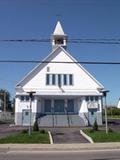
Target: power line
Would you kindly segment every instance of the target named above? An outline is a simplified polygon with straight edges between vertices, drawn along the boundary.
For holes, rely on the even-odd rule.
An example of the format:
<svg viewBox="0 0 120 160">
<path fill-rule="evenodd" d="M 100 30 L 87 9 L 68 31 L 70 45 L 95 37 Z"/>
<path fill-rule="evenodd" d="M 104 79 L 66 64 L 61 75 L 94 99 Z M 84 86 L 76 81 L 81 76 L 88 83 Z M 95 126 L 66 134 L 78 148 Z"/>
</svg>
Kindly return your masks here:
<svg viewBox="0 0 120 160">
<path fill-rule="evenodd" d="M 87 43 L 92 44 L 114 44 L 112 45 L 117 44 L 115 45 L 120 44 L 120 39 L 119 38 L 117 39 L 113 38 L 109 39 L 101 38 L 97 39 L 91 38 L 90 39 L 86 38 L 85 39 L 73 38 L 75 39 L 70 39 L 69 38 L 68 43 L 79 43 L 77 44 L 82 43 L 89 44 Z M 45 39 L 41 38 L 43 39 L 12 39 L 0 40 L 0 42 L 36 42 L 40 43 L 43 42 L 44 43 L 52 41 L 49 39 Z"/>
<path fill-rule="evenodd" d="M 72 64 L 90 64 L 105 65 L 120 65 L 120 62 L 113 62 L 112 61 L 110 62 L 105 61 L 107 62 L 104 61 L 83 61 L 71 62 L 63 61 L 65 62 L 61 61 L 44 61 L 30 60 L 0 60 L 0 63 L 57 63 Z"/>
</svg>

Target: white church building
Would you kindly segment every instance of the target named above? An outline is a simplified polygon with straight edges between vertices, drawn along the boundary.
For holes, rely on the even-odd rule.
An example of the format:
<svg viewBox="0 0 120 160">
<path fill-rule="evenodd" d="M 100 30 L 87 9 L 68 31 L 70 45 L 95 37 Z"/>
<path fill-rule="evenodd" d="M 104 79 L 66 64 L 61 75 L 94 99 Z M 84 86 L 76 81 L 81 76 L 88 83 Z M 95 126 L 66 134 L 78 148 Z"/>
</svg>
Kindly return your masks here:
<svg viewBox="0 0 120 160">
<path fill-rule="evenodd" d="M 41 63 L 38 65 L 23 78 L 16 86 L 15 111 L 15 125 L 29 125 L 29 123 L 33 124 L 36 119 L 38 120 L 39 126 L 49 126 L 53 127 L 58 126 L 84 126 L 93 125 L 94 121 L 97 120 L 98 125 L 102 125 L 102 105 L 103 107 L 102 101 L 103 95 L 101 91 L 104 90 L 104 86 L 95 79 L 84 67 L 79 64 L 75 58 L 71 56 L 69 52 L 66 50 L 67 46 L 67 36 L 64 32 L 62 27 L 59 21 L 58 21 L 54 31 L 51 37 L 52 51 L 43 61 L 45 63 Z M 32 99 L 30 98 L 29 93 L 34 91 Z"/>
</svg>

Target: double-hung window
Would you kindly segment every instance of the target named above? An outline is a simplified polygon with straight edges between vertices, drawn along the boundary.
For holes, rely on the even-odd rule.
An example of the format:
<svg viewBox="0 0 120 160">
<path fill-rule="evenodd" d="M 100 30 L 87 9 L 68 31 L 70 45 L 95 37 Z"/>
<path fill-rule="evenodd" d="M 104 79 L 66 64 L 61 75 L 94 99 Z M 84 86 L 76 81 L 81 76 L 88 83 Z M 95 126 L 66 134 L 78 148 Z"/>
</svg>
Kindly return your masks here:
<svg viewBox="0 0 120 160">
<path fill-rule="evenodd" d="M 63 85 L 67 85 L 67 75 L 65 73 L 63 76 Z"/>
<path fill-rule="evenodd" d="M 54 74 L 52 74 L 52 85 L 55 85 L 56 83 L 56 75 Z"/>
<path fill-rule="evenodd" d="M 58 74 L 58 86 L 61 86 L 61 74 Z"/>
<path fill-rule="evenodd" d="M 73 75 L 71 73 L 69 76 L 69 85 L 73 85 Z"/>
<path fill-rule="evenodd" d="M 46 74 L 46 85 L 50 85 L 50 74 Z"/>
</svg>

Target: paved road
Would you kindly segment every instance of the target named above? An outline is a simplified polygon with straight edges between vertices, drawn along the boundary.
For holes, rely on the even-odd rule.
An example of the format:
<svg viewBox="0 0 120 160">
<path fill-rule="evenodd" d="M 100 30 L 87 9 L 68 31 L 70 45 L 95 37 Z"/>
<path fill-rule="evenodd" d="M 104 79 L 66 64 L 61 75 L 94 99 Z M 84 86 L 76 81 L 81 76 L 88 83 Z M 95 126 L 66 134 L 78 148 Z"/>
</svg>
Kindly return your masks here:
<svg viewBox="0 0 120 160">
<path fill-rule="evenodd" d="M 16 127 L 14 126 L 10 127 L 9 124 L 0 124 L 0 137 L 5 137 L 9 135 L 11 135 L 17 133 L 18 133 L 24 129 L 26 127 Z"/>
<path fill-rule="evenodd" d="M 10 152 L 6 154 L 0 154 L 0 160 L 22 160 L 20 159 L 25 160 L 62 160 L 60 159 L 65 160 L 120 160 L 120 150 L 112 150 L 106 151 L 100 150 L 102 151 L 98 150 L 100 151 L 95 150 L 89 151 L 91 150 L 87 151 L 89 150 L 85 151 L 79 152 L 71 152 L 73 151 L 67 152 L 40 152 L 42 153 L 34 152 L 20 152 L 22 153 L 16 152 Z"/>
<path fill-rule="evenodd" d="M 79 127 L 77 128 L 57 128 L 51 129 L 52 139 L 53 137 L 53 143 L 58 144 L 63 143 L 61 144 L 66 143 L 89 143 L 89 141 L 84 138 L 80 133 L 80 129 Z"/>
</svg>

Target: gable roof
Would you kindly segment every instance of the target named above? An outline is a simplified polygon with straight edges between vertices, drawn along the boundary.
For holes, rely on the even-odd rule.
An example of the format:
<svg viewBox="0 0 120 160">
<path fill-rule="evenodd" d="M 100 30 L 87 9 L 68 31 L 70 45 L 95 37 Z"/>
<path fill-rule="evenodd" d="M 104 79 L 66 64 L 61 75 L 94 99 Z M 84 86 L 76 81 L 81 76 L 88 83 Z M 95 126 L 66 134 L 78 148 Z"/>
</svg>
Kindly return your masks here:
<svg viewBox="0 0 120 160">
<path fill-rule="evenodd" d="M 16 88 L 22 87 L 34 77 L 38 73 L 51 61 L 61 52 L 59 51 L 63 51 L 71 60 L 77 64 L 75 65 L 77 65 L 91 78 L 92 78 L 94 82 L 96 82 L 99 86 L 100 88 L 104 88 L 104 86 L 95 79 L 87 70 L 78 63 L 76 63 L 78 61 L 70 55 L 63 47 L 59 46 L 49 54 L 49 55 L 42 61 L 46 63 L 42 63 L 38 64 L 35 68 L 32 69 L 34 70 L 30 70 L 32 71 L 28 73 L 22 80 L 17 83 Z"/>
</svg>

